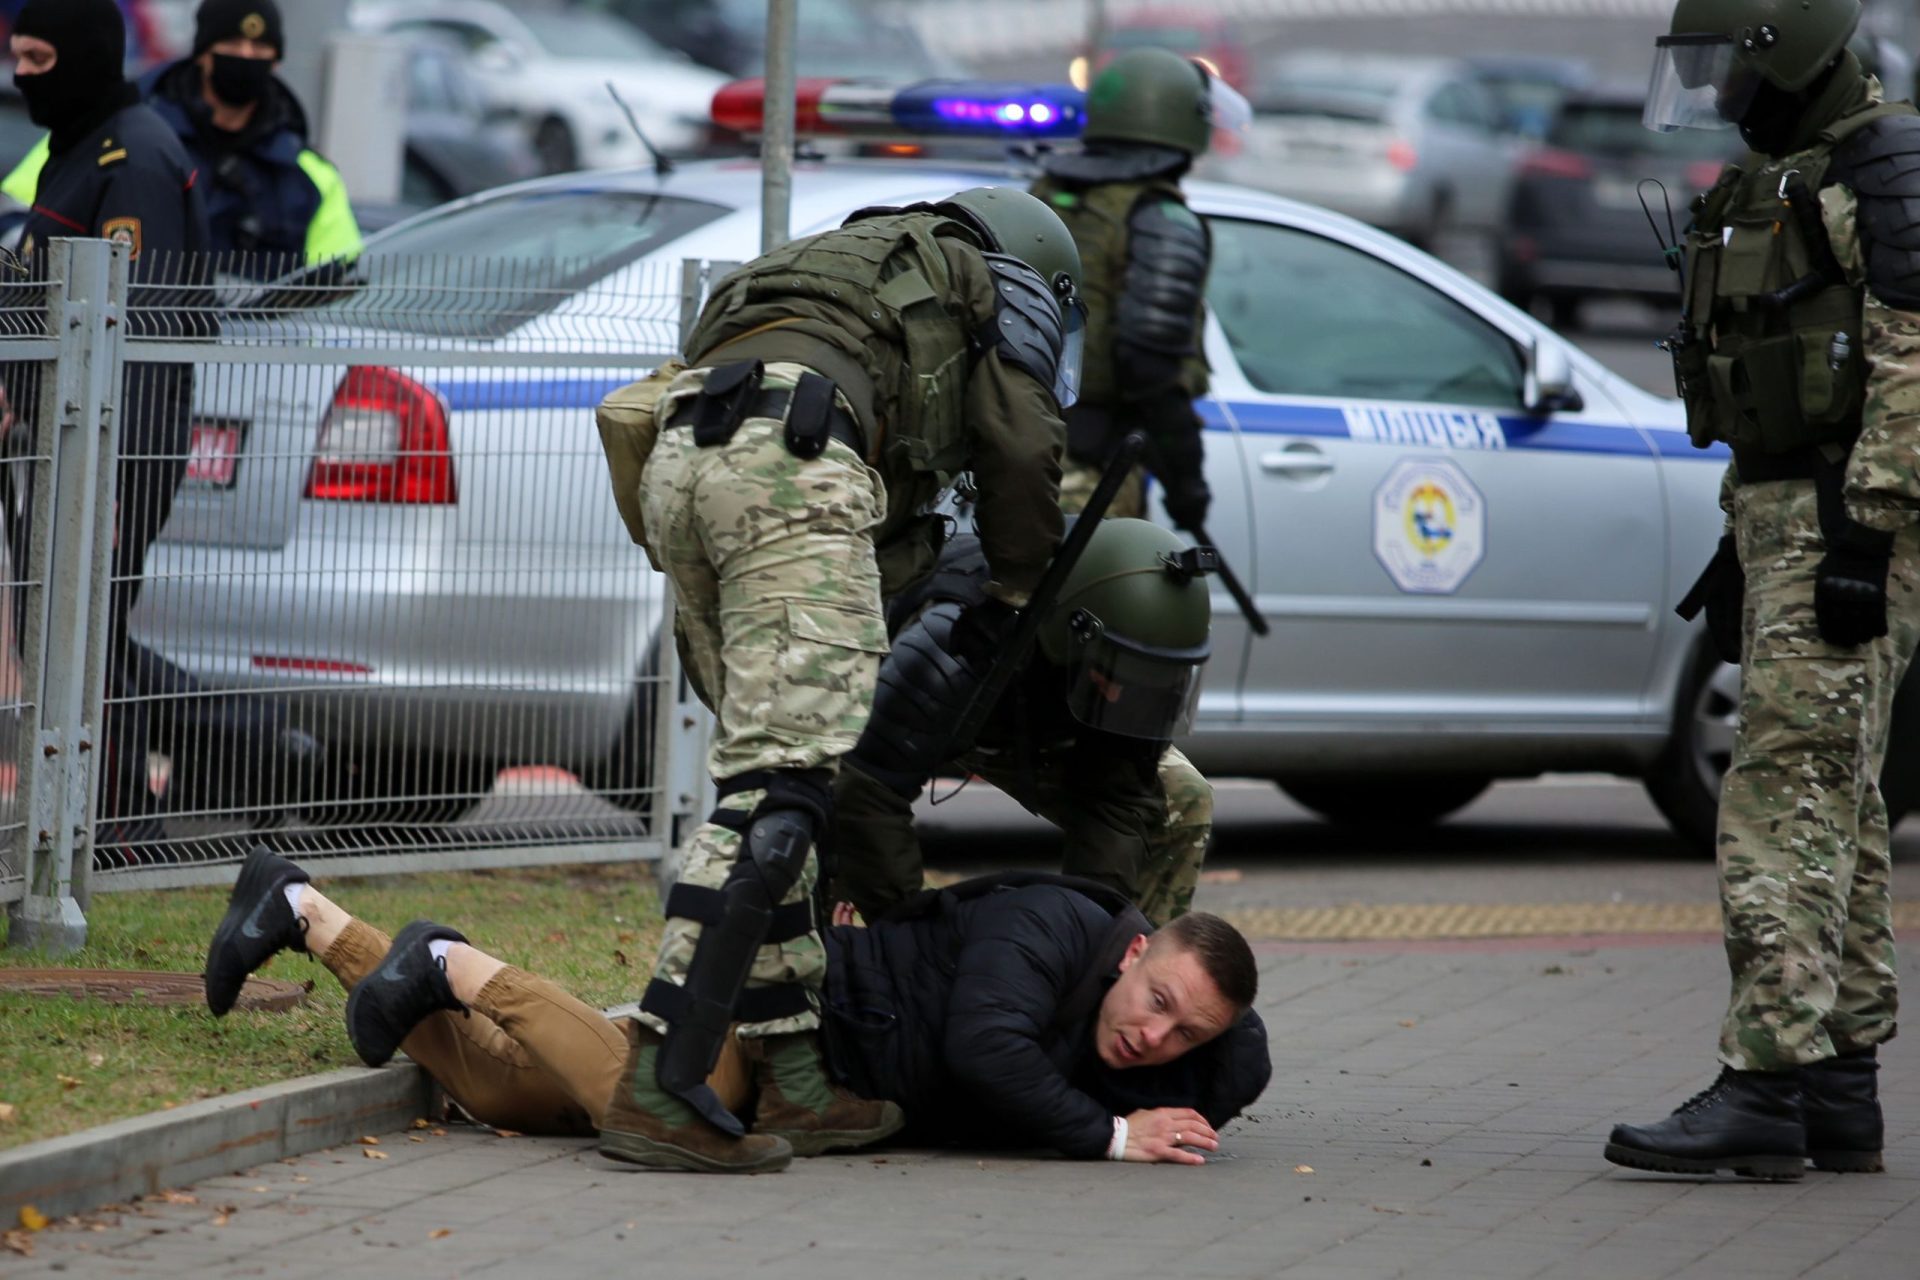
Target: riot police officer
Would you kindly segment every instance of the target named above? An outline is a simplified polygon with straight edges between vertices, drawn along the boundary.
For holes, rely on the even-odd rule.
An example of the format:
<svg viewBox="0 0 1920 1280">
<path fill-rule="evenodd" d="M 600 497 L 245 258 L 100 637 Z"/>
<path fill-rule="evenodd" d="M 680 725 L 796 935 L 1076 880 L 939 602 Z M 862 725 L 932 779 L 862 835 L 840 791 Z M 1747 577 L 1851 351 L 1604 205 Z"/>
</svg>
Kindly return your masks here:
<svg viewBox="0 0 1920 1280">
<path fill-rule="evenodd" d="M 309 145 L 307 116 L 292 92 L 275 74 L 286 52 L 285 28 L 276 0 L 203 0 L 197 11 L 192 56 L 151 73 L 141 84 L 145 100 L 181 141 L 197 170 L 207 208 L 212 250 L 222 255 L 222 272 L 255 279 L 271 278 L 300 267 L 356 257 L 363 244 L 343 179 L 333 165 Z M 48 152 L 44 141 L 23 160 L 0 188 L 23 204 L 32 205 Z"/>
<path fill-rule="evenodd" d="M 816 1032 L 824 953 L 813 908 L 817 853 L 833 828 L 833 772 L 866 723 L 887 638 L 880 601 L 931 571 L 945 526 L 933 508 L 962 470 L 974 474 L 990 599 L 1004 612 L 1023 605 L 1059 542 L 1060 407 L 1077 385 L 1080 261 L 1065 227 L 1043 204 L 1015 188 L 975 188 L 933 205 L 862 210 L 839 229 L 781 247 L 720 281 L 688 340 L 692 367 L 615 394 L 601 409 L 601 428 L 628 529 L 676 587 L 676 637 L 689 678 L 718 721 L 709 761 L 720 805 L 690 839 L 632 1052 L 601 1137 L 603 1153 L 645 1165 L 741 1173 L 782 1167 L 790 1157 L 875 1141 L 900 1127 L 898 1107 L 853 1098 L 827 1079 Z M 735 1020 L 755 1070 L 759 1101 L 751 1135 L 704 1083 Z"/>
<path fill-rule="evenodd" d="M 1107 457 L 1128 433 L 1139 429 L 1149 439 L 1151 466 L 1174 524 L 1191 531 L 1204 527 L 1209 502 L 1201 427 L 1192 402 L 1207 391 L 1208 370 L 1203 351 L 1204 293 L 1212 247 L 1205 223 L 1187 207 L 1178 181 L 1208 148 L 1214 128 L 1240 129 L 1251 116 L 1244 99 L 1203 67 L 1162 48 L 1123 52 L 1099 73 L 1088 90 L 1082 150 L 1048 155 L 1032 192 L 1050 204 L 1071 229 L 1083 260 L 1089 321 L 1081 399 L 1067 411 L 1068 455 L 1062 486 L 1064 507 L 1076 513 L 1090 496 Z M 1113 516 L 1145 516 L 1145 477 L 1137 471 L 1109 510 Z"/>
<path fill-rule="evenodd" d="M 1144 520 L 1104 519 L 1043 622 L 1036 651 L 995 707 L 976 742 L 952 743 L 949 734 L 999 655 L 990 632 L 970 627 L 970 615 L 990 606 L 984 594 L 988 569 L 976 538 L 956 538 L 927 582 L 892 602 L 888 612 L 898 634 L 880 673 L 872 717 L 836 781 L 835 851 L 840 896 L 872 918 L 921 889 L 922 865 L 910 804 L 937 770 L 982 777 L 1061 829 L 1064 837 L 1063 872 L 1107 885 L 1130 897 L 1156 925 L 1183 913 L 1190 903 L 1211 824 L 1211 790 L 1168 797 L 1157 776 L 1171 738 L 1188 728 L 1200 670 L 1210 654 L 1210 596 L 1203 578 L 1210 553 L 1185 547 L 1174 533 Z"/>
<path fill-rule="evenodd" d="M 1876 1048 L 1895 1034 L 1896 988 L 1887 815 L 1878 784 L 1892 700 L 1920 638 L 1920 471 L 1920 242 L 1911 212 L 1920 203 L 1920 119 L 1909 105 L 1888 103 L 1845 46 L 1861 15 L 1859 0 L 1678 0 L 1669 35 L 1660 38 L 1645 120 L 1653 128 L 1737 126 L 1752 151 L 1697 201 L 1686 238 L 1684 320 L 1670 341 L 1694 443 L 1732 446 L 1724 497 L 1729 529 L 1688 605 L 1705 608 L 1717 649 L 1743 666 L 1738 734 L 1721 795 L 1717 848 L 1732 996 L 1719 1036 L 1720 1078 L 1664 1122 L 1614 1128 L 1606 1157 L 1629 1167 L 1693 1173 L 1724 1169 L 1770 1178 L 1799 1178 L 1807 1160 L 1832 1171 L 1880 1170 L 1883 1126 L 1876 1085 Z"/>
</svg>

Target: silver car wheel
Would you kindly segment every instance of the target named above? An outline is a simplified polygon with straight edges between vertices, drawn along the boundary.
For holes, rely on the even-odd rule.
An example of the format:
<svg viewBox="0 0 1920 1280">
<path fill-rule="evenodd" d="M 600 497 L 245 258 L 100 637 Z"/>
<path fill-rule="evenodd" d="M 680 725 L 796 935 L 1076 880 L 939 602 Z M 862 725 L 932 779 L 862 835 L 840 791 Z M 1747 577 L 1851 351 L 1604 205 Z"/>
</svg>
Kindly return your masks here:
<svg viewBox="0 0 1920 1280">
<path fill-rule="evenodd" d="M 1710 795 L 1717 795 L 1726 770 L 1730 767 L 1737 729 L 1740 692 L 1741 667 L 1721 662 L 1701 683 L 1692 708 L 1692 762 L 1701 784 Z"/>
</svg>

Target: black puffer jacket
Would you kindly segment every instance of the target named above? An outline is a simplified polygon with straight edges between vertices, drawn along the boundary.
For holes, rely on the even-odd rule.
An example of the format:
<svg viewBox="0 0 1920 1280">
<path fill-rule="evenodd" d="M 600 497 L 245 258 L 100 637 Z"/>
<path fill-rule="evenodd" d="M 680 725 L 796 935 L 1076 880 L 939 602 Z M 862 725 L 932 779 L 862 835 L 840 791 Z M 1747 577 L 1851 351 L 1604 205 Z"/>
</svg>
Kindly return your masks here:
<svg viewBox="0 0 1920 1280">
<path fill-rule="evenodd" d="M 907 1112 L 906 1143 L 1017 1148 L 1046 1145 L 1076 1158 L 1100 1158 L 1111 1141 L 1113 1116 L 1151 1107 L 1191 1106 L 1218 1127 L 1255 1101 L 1271 1076 L 1264 1024 L 1251 1012 L 1227 1034 L 1165 1066 L 1117 1071 L 1104 1066 L 1093 1047 L 1093 1025 L 1127 943 L 1152 927 L 1117 895 L 1088 883 L 1070 887 L 1063 877 L 999 876 L 920 897 L 867 928 L 835 927 L 828 934 L 829 1039 L 836 1076 L 861 1096 L 894 1100 Z"/>
</svg>

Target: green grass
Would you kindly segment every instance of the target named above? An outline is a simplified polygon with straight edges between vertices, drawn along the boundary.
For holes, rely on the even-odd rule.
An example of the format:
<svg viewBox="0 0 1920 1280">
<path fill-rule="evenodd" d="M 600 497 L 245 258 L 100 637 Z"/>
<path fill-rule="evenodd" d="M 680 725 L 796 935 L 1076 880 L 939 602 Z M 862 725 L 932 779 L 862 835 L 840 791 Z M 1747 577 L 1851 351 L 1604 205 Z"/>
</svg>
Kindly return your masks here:
<svg viewBox="0 0 1920 1280">
<path fill-rule="evenodd" d="M 221 1094 L 359 1063 L 341 1025 L 346 994 L 322 965 L 302 954 L 282 953 L 260 975 L 313 985 L 305 1004 L 288 1013 L 238 1012 L 216 1021 L 202 1005 L 170 1007 L 0 993 L 0 1103 L 13 1107 L 13 1120 L 0 1123 L 0 1149 Z M 596 1008 L 637 998 L 651 965 L 659 930 L 658 897 L 646 869 L 629 865 L 458 873 L 319 881 L 322 891 L 353 914 L 391 933 L 410 919 L 425 917 L 459 928 L 481 949 L 556 982 Z M 93 901 L 87 948 L 68 958 L 0 948 L 0 966 L 202 971 L 206 944 L 226 907 L 226 888 L 102 894 Z"/>
</svg>

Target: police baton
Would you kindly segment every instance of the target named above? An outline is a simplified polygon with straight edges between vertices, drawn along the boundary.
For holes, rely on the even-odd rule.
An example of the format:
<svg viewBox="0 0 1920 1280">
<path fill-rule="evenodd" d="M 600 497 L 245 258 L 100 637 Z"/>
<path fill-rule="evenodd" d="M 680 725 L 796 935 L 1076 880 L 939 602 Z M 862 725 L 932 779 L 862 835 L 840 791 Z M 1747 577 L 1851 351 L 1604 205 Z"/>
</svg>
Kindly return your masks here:
<svg viewBox="0 0 1920 1280">
<path fill-rule="evenodd" d="M 1026 662 L 1048 613 L 1063 591 L 1068 578 L 1089 545 L 1104 516 L 1147 444 L 1144 435 L 1129 433 L 1108 461 L 1099 483 L 1077 517 L 1019 616 L 997 659 L 975 691 L 949 739 L 944 758 L 951 758 L 972 744 L 994 708 Z"/>
<path fill-rule="evenodd" d="M 1264 637 L 1270 634 L 1270 626 L 1252 598 L 1227 563 L 1214 542 L 1203 527 L 1196 526 L 1189 530 L 1198 544 L 1213 551 L 1217 564 L 1215 572 L 1237 605 L 1255 635 Z"/>
</svg>

